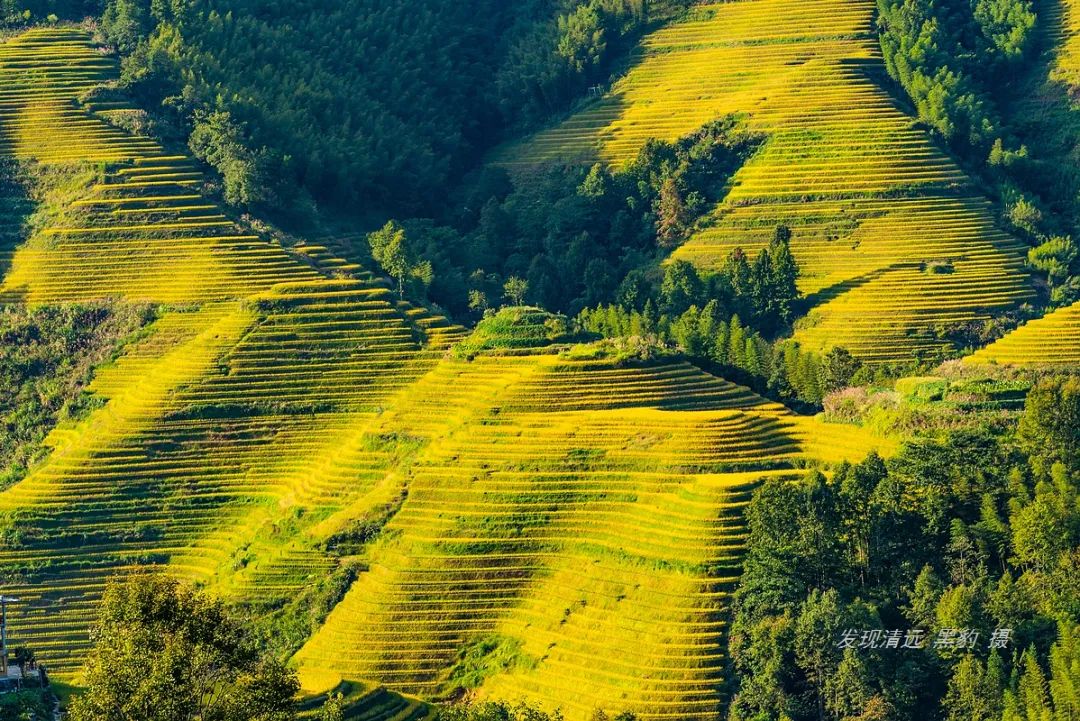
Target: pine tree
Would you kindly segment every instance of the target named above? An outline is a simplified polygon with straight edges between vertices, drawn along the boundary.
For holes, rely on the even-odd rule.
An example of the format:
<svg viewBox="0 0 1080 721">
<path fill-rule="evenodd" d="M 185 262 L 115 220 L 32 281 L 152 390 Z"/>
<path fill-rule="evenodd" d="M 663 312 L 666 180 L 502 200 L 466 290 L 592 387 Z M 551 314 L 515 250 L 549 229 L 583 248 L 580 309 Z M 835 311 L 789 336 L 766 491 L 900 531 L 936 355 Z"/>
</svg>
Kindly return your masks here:
<svg viewBox="0 0 1080 721">
<path fill-rule="evenodd" d="M 727 364 L 737 368 L 743 368 L 745 365 L 745 350 L 746 332 L 737 314 L 731 318 L 729 326 Z"/>
<path fill-rule="evenodd" d="M 836 718 L 855 719 L 861 714 L 874 694 L 869 679 L 870 675 L 865 663 L 859 656 L 855 649 L 849 648 L 844 650 L 844 654 L 834 673 L 825 680 L 826 698 L 825 706 Z"/>
<path fill-rule="evenodd" d="M 800 374 L 803 386 L 800 391 L 800 395 L 804 400 L 816 404 L 820 404 L 824 396 L 820 364 L 815 356 L 811 353 L 801 353 L 800 358 Z"/>
<path fill-rule="evenodd" d="M 800 270 L 790 248 L 790 230 L 786 234 L 779 231 L 786 226 L 778 226 L 777 233 L 769 247 L 769 255 L 771 260 L 772 280 L 771 287 L 775 311 L 782 324 L 789 325 L 794 318 L 796 304 L 800 296 L 797 286 L 797 280 Z"/>
<path fill-rule="evenodd" d="M 775 313 L 775 292 L 773 287 L 774 277 L 770 255 L 764 249 L 756 257 L 750 269 L 749 288 L 749 298 L 753 313 L 751 319 L 753 325 L 767 334 L 771 334 L 777 325 Z"/>
<path fill-rule="evenodd" d="M 1080 718 L 1080 625 L 1076 625 L 1064 620 L 1059 625 L 1058 640 L 1051 649 L 1049 660 L 1050 676 L 1049 689 L 1054 711 L 1054 721 L 1074 721 Z"/>
<path fill-rule="evenodd" d="M 954 668 L 943 703 L 949 721 L 999 721 L 1002 713 L 1002 696 L 1001 679 L 976 658 L 969 654 L 960 659 Z"/>
<path fill-rule="evenodd" d="M 743 368 L 746 372 L 756 376 L 761 376 L 761 359 L 759 354 L 758 347 L 754 337 L 749 337 L 745 339 L 744 363 Z"/>
<path fill-rule="evenodd" d="M 925 565 L 919 575 L 911 592 L 908 606 L 905 610 L 905 614 L 911 623 L 918 628 L 927 629 L 933 626 L 936 618 L 936 608 L 943 590 L 943 585 L 930 565 Z"/>
<path fill-rule="evenodd" d="M 646 302 L 642 314 L 642 328 L 644 333 L 648 335 L 652 335 L 657 333 L 659 328 L 659 313 L 652 299 L 650 297 Z"/>
<path fill-rule="evenodd" d="M 1019 669 L 1021 674 L 1015 691 L 1007 691 L 1005 695 L 1003 721 L 1053 721 L 1049 704 L 1045 677 L 1038 663 L 1033 646 L 1023 653 L 1020 660 Z"/>
<path fill-rule="evenodd" d="M 730 253 L 721 269 L 722 276 L 726 281 L 735 304 L 734 312 L 748 317 L 753 312 L 750 305 L 751 283 L 751 269 L 746 256 L 741 248 L 736 248 Z"/>
<path fill-rule="evenodd" d="M 716 358 L 716 341 L 718 329 L 723 323 L 720 314 L 718 300 L 712 299 L 705 305 L 699 317 L 697 332 L 702 340 L 703 354 L 708 358 Z"/>
<path fill-rule="evenodd" d="M 715 334 L 713 344 L 713 352 L 712 359 L 720 364 L 727 364 L 729 355 L 729 344 L 730 326 L 728 322 L 719 322 Z"/>
</svg>

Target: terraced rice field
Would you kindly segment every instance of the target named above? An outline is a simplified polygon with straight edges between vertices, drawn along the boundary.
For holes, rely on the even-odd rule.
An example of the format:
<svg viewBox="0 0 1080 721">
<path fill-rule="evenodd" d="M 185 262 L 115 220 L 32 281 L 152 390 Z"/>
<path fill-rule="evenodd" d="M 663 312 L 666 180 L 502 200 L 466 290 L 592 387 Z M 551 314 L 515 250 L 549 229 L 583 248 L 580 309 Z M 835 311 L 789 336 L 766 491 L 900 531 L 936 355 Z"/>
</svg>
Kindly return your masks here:
<svg viewBox="0 0 1080 721">
<path fill-rule="evenodd" d="M 45 164 L 96 163 L 100 173 L 66 209 L 65 221 L 44 228 L 15 248 L 0 291 L 0 302 L 69 303 L 102 298 L 159 304 L 161 318 L 116 361 L 97 370 L 90 390 L 108 401 L 86 419 L 60 426 L 48 437 L 52 455 L 0 495 L 0 515 L 22 531 L 19 544 L 0 549 L 3 592 L 25 599 L 11 614 L 13 643 L 28 643 L 56 676 L 75 675 L 102 588 L 109 577 L 156 565 L 235 601 L 283 602 L 340 563 L 323 548 L 328 537 L 389 510 L 389 522 L 376 544 L 363 550 L 367 570 L 297 659 L 309 691 L 324 691 L 346 678 L 374 686 L 360 717 L 402 721 L 423 715 L 423 705 L 377 690 L 379 685 L 432 698 L 477 683 L 482 694 L 563 703 L 569 718 L 584 718 L 596 707 L 637 710 L 643 718 L 714 716 L 720 705 L 727 601 L 746 534 L 740 511 L 757 480 L 769 475 L 795 476 L 803 463 L 858 458 L 880 442 L 850 427 L 818 424 L 675 358 L 646 365 L 620 364 L 587 349 L 540 348 L 461 360 L 445 351 L 464 337 L 463 329 L 396 299 L 377 278 L 336 258 L 324 245 L 283 246 L 241 228 L 201 192 L 201 173 L 191 160 L 110 126 L 102 116 L 119 108 L 81 108 L 76 95 L 115 74 L 115 65 L 75 29 L 35 30 L 0 46 L 0 153 Z M 476 656 L 486 642 L 510 651 L 513 662 L 462 681 L 461 654 Z"/>
<path fill-rule="evenodd" d="M 767 135 L 765 146 L 734 176 L 727 196 L 675 254 L 707 271 L 716 269 L 736 246 L 753 253 L 768 242 L 777 224 L 787 224 L 794 231 L 793 248 L 802 269 L 800 285 L 813 306 L 795 336 L 811 350 L 841 345 L 870 362 L 905 361 L 946 349 L 948 327 L 982 319 L 1032 297 L 1018 241 L 995 227 L 992 210 L 956 164 L 938 149 L 882 85 L 884 70 L 873 28 L 873 0 L 742 0 L 699 6 L 692 18 L 646 36 L 636 63 L 605 97 L 562 123 L 498 154 L 495 161 L 514 167 L 556 161 L 621 163 L 634 156 L 648 138 L 676 139 L 708 121 L 734 112 L 745 115 L 748 126 Z"/>
<path fill-rule="evenodd" d="M 1058 46 L 1059 50 L 1051 77 L 1062 81 L 1074 88 L 1080 88 L 1080 3 L 1076 0 L 1047 0 L 1040 9 L 1044 14 L 1048 12 L 1052 14 L 1054 23 L 1059 30 Z"/>
<path fill-rule="evenodd" d="M 1080 86 L 1080 3 L 1073 0 L 1046 0 L 1037 4 L 1046 52 L 1034 69 L 1029 91 L 1019 106 L 1013 109 L 1014 117 L 1023 119 L 1025 131 L 1037 137 L 1049 138 L 1049 145 L 1041 150 L 1045 154 L 1052 152 L 1061 157 L 1062 184 L 1075 182 L 1069 173 L 1080 153 L 1075 136 L 1080 109 L 1078 90 Z M 1015 330 L 996 342 L 965 359 L 968 363 L 993 363 L 1028 366 L 1070 366 L 1080 362 L 1080 303 L 1054 311 Z M 1061 93 L 1058 82 L 1070 84 L 1071 101 Z M 1048 69 L 1050 82 L 1046 81 Z"/>
<path fill-rule="evenodd" d="M 382 401 L 436 362 L 441 350 L 461 337 L 461 329 L 399 301 L 371 275 L 332 256 L 322 245 L 286 248 L 240 228 L 200 192 L 202 176 L 189 157 L 166 154 L 157 144 L 117 129 L 75 102 L 78 94 L 116 74 L 115 62 L 99 54 L 82 31 L 35 30 L 0 46 L 0 153 L 41 164 L 100 164 L 100 176 L 63 210 L 78 222 L 48 226 L 14 249 L 0 291 L 3 302 L 68 303 L 104 298 L 162 304 L 165 311 L 148 336 L 112 366 L 99 370 L 91 388 L 110 402 L 84 422 L 53 431 L 51 458 L 22 482 L 0 494 L 0 509 L 17 515 L 28 539 L 23 547 L 0 550 L 8 591 L 29 601 L 15 613 L 17 637 L 34 645 L 54 672 L 72 672 L 85 644 L 95 601 L 107 577 L 149 564 L 167 564 L 179 575 L 216 584 L 242 600 L 286 595 L 333 564 L 265 531 L 265 526 L 299 514 L 312 518 L 346 498 L 338 486 L 318 485 L 314 468 L 355 424 L 377 413 Z"/>
<path fill-rule="evenodd" d="M 767 475 L 796 478 L 803 461 L 854 458 L 883 443 L 852 429 L 795 417 L 780 406 L 679 362 L 627 368 L 604 358 L 574 358 L 541 349 L 527 354 L 479 356 L 471 362 L 448 359 L 400 396 L 367 435 L 411 439 L 424 450 L 387 488 L 364 499 L 332 522 L 364 517 L 406 485 L 409 493 L 365 561 L 369 567 L 298 657 L 303 684 L 316 691 L 347 678 L 374 678 L 392 689 L 428 697 L 442 697 L 461 683 L 461 658 L 480 648 L 511 659 L 490 669 L 479 690 L 482 695 L 560 704 L 570 718 L 584 718 L 597 708 L 634 710 L 645 718 L 712 718 L 721 707 L 727 597 L 736 580 L 745 531 L 741 512 L 755 484 Z"/>
<path fill-rule="evenodd" d="M 965 359 L 969 363 L 991 363 L 1030 366 L 1076 366 L 1080 361 L 1080 302 L 1057 310 L 1041 318 L 1031 321 Z"/>
</svg>

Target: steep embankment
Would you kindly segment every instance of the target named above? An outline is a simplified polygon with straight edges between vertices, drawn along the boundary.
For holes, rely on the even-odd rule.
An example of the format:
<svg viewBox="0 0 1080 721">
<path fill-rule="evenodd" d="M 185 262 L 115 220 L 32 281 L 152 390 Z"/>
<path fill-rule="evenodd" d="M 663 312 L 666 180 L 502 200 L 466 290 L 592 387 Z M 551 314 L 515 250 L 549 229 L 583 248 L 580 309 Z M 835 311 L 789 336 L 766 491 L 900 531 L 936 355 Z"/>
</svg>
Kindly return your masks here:
<svg viewBox="0 0 1080 721">
<path fill-rule="evenodd" d="M 867 361 L 904 361 L 945 347 L 950 327 L 985 319 L 1032 297 L 1019 241 L 995 227 L 991 206 L 950 158 L 941 152 L 881 85 L 884 70 L 873 28 L 873 0 L 743 0 L 697 7 L 691 18 L 647 36 L 635 64 L 602 99 L 555 127 L 504 151 L 496 160 L 513 167 L 560 160 L 618 163 L 632 157 L 649 137 L 673 139 L 727 113 L 744 113 L 750 127 L 768 135 L 765 145 L 734 177 L 728 194 L 674 256 L 714 270 L 736 246 L 753 252 L 767 243 L 777 223 L 789 224 L 795 234 L 791 244 L 804 273 L 799 285 L 812 306 L 794 336 L 812 350 L 841 344 Z"/>
<path fill-rule="evenodd" d="M 745 534 L 739 511 L 757 479 L 769 475 L 795 476 L 803 463 L 857 458 L 880 442 L 852 428 L 804 419 L 673 357 L 623 361 L 599 347 L 548 344 L 543 313 L 512 311 L 496 324 L 538 341 L 508 352 L 482 328 L 466 359 L 445 350 L 463 337 L 462 330 L 399 301 L 371 275 L 312 245 L 287 247 L 239 227 L 201 192 L 202 177 L 191 161 L 106 123 L 111 107 L 81 108 L 76 96 L 113 75 L 116 67 L 77 30 L 35 30 L 0 46 L 0 152 L 54 169 L 71 162 L 96 175 L 61 199 L 57 219 L 17 246 L 1 290 L 3 303 L 66 303 L 103 298 L 160 304 L 164 312 L 146 336 L 96 375 L 90 390 L 109 401 L 86 419 L 54 430 L 50 457 L 0 496 L 0 515 L 16 542 L 0 550 L 5 592 L 25 599 L 12 613 L 13 643 L 29 643 L 54 673 L 74 673 L 105 579 L 155 565 L 240 602 L 280 604 L 329 574 L 342 561 L 359 560 L 366 569 L 297 659 L 312 691 L 346 677 L 435 697 L 478 685 L 484 694 L 529 697 L 583 719 L 596 707 L 637 710 L 642 717 L 713 717 L 722 703 L 726 604 Z M 416 709 L 372 696 L 371 709 L 405 718 Z"/>
</svg>

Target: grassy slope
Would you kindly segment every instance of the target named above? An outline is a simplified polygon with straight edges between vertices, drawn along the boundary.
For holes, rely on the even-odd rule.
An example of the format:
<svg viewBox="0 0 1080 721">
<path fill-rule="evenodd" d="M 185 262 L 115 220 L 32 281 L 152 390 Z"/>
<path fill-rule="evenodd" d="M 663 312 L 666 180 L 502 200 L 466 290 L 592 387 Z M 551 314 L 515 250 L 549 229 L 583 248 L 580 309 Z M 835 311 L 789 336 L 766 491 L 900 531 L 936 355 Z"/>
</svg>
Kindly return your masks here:
<svg viewBox="0 0 1080 721">
<path fill-rule="evenodd" d="M 561 124 L 503 152 L 496 159 L 511 166 L 562 160 L 620 162 L 632 156 L 648 137 L 675 138 L 716 117 L 733 112 L 746 113 L 750 126 L 770 136 L 763 149 L 737 173 L 727 196 L 675 256 L 714 270 L 737 245 L 752 251 L 768 242 L 776 223 L 787 223 L 794 231 L 793 249 L 803 269 L 801 286 L 813 305 L 795 336 L 813 350 L 840 344 L 869 361 L 905 360 L 946 346 L 942 331 L 955 324 L 982 319 L 1031 297 L 1018 241 L 995 227 L 990 206 L 959 168 L 937 148 L 877 82 L 885 74 L 873 29 L 873 0 L 746 0 L 700 7 L 691 18 L 646 37 L 638 61 L 603 99 Z M 934 260 L 952 268 L 950 273 L 932 274 L 923 269 Z"/>
<path fill-rule="evenodd" d="M 647 715 L 710 715 L 722 700 L 714 684 L 722 674 L 725 603 L 743 534 L 738 510 L 756 477 L 772 473 L 793 474 L 799 463 L 857 457 L 877 442 L 848 427 L 817 424 L 673 358 L 642 365 L 615 363 L 597 349 L 527 348 L 505 356 L 481 349 L 509 345 L 487 336 L 472 361 L 444 353 L 462 331 L 396 300 L 378 281 L 314 245 L 286 247 L 237 226 L 200 191 L 201 174 L 190 160 L 103 122 L 110 107 L 80 108 L 73 98 L 116 71 L 79 30 L 35 30 L 0 46 L 0 152 L 51 166 L 75 162 L 96 174 L 56 219 L 17 248 L 0 290 L 3 303 L 66 304 L 105 298 L 163 306 L 161 318 L 113 364 L 98 371 L 89 389 L 109 402 L 83 420 L 61 425 L 49 435 L 50 457 L 0 496 L 0 516 L 21 529 L 22 545 L 0 549 L 5 591 L 27 601 L 12 613 L 14 643 L 28 642 L 54 673 L 72 675 L 106 577 L 156 564 L 238 602 L 282 603 L 330 572 L 340 560 L 323 550 L 326 539 L 390 508 L 388 528 L 360 560 L 371 566 L 299 657 L 309 687 L 326 686 L 345 676 L 438 696 L 454 684 L 451 668 L 490 694 L 529 695 L 547 704 L 563 700 L 576 718 L 598 705 L 635 708 Z M 597 670 L 612 650 L 630 655 L 618 669 Z M 497 658 L 523 659 L 505 667 L 481 652 L 494 633 Z M 544 334 L 496 322 L 486 333 Z M 389 715 L 405 719 L 418 708 L 408 702 Z"/>
<path fill-rule="evenodd" d="M 1058 18 L 1058 32 L 1060 49 L 1050 79 L 1062 82 L 1074 89 L 1080 88 L 1080 4 L 1075 0 L 1053 0 L 1045 4 Z"/>
</svg>

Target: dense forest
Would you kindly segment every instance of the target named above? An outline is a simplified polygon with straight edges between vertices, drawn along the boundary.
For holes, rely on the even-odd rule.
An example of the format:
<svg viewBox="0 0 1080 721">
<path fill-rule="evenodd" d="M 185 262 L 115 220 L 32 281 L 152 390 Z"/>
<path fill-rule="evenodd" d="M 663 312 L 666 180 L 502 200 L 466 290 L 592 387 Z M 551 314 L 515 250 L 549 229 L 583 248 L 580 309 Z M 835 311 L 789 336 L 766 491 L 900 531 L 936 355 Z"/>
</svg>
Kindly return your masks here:
<svg viewBox="0 0 1080 721">
<path fill-rule="evenodd" d="M 737 678 L 730 719 L 885 719 L 932 718 L 953 721 L 1064 721 L 1080 714 L 1077 668 L 1080 663 L 1080 499 L 1077 489 L 1080 475 L 1080 382 L 1074 377 L 1049 377 L 1034 386 L 1015 432 L 996 433 L 987 427 L 912 441 L 888 462 L 873 454 L 857 465 L 842 465 L 830 478 L 813 471 L 798 485 L 769 480 L 756 492 L 749 509 L 750 538 L 731 631 L 731 651 Z M 913 628 L 925 637 L 918 646 L 903 643 Z M 998 647 L 991 643 L 996 631 L 1009 642 Z"/>
</svg>

